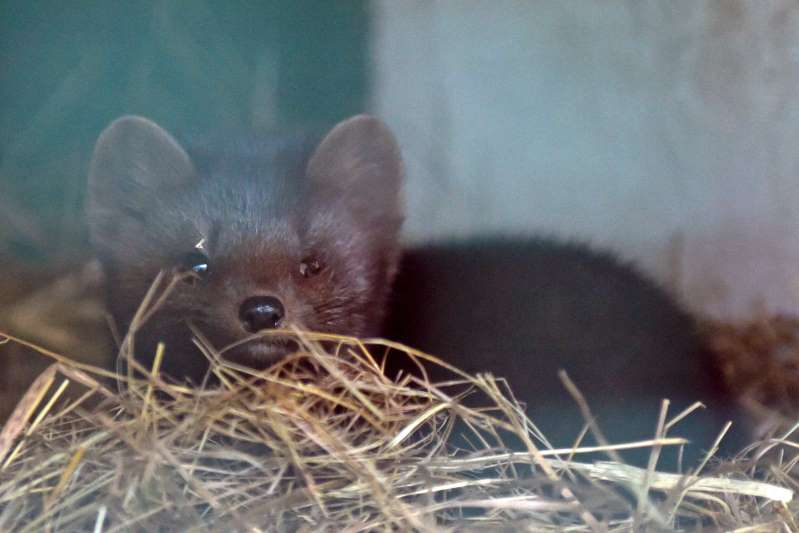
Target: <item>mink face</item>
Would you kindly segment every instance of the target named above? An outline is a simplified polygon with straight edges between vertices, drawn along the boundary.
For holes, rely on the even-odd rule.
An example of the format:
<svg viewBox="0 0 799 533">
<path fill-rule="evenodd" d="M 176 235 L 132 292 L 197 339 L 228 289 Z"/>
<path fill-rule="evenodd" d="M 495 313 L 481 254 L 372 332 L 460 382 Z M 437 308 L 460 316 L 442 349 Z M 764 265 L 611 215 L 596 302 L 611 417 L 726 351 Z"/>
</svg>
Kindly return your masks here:
<svg viewBox="0 0 799 533">
<path fill-rule="evenodd" d="M 292 348 L 284 341 L 268 336 L 240 343 L 258 331 L 295 326 L 308 330 L 356 335 L 376 335 L 380 326 L 399 251 L 401 164 L 397 147 L 389 131 L 376 119 L 360 116 L 341 123 L 316 146 L 304 139 L 258 140 L 218 145 L 181 145 L 160 127 L 143 118 L 125 117 L 113 122 L 98 139 L 90 171 L 88 210 L 91 238 L 108 277 L 108 307 L 119 328 L 125 331 L 158 272 L 181 277 L 159 310 L 137 334 L 137 356 L 146 362 L 160 339 L 167 345 L 165 370 L 176 377 L 195 377 L 204 370 L 203 357 L 192 347 L 190 323 L 229 359 L 260 366 L 273 362 Z"/>
</svg>

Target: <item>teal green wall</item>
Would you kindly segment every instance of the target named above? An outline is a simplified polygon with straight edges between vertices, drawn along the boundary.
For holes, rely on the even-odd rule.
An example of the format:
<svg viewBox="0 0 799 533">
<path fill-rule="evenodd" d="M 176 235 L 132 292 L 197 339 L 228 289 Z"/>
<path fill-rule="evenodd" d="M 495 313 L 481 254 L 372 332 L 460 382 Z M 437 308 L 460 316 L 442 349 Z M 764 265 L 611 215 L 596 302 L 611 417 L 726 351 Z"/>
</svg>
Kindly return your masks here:
<svg viewBox="0 0 799 533">
<path fill-rule="evenodd" d="M 147 115 L 171 130 L 256 129 L 331 123 L 363 109 L 367 82 L 367 6 L 365 1 L 279 0 L 253 2 L 231 1 L 92 1 L 68 2 L 17 0 L 0 2 L 0 253 L 11 249 L 45 257 L 82 243 L 81 207 L 86 164 L 96 135 L 116 116 L 131 113 Z"/>
</svg>

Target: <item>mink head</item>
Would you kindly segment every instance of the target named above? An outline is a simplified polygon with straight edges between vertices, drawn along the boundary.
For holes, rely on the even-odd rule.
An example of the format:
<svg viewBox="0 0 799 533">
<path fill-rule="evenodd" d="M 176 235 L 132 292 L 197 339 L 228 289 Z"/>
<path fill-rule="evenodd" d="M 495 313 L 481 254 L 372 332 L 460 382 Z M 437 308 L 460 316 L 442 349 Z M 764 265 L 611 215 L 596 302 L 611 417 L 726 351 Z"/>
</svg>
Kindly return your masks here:
<svg viewBox="0 0 799 533">
<path fill-rule="evenodd" d="M 187 143 L 185 148 L 162 128 L 145 118 L 127 116 L 114 121 L 101 135 L 94 150 L 89 176 L 87 211 L 91 240 L 108 279 L 108 310 L 123 333 L 159 272 L 176 279 L 172 291 L 136 335 L 137 356 L 147 361 L 157 341 L 166 343 L 165 370 L 177 377 L 196 375 L 204 360 L 191 344 L 192 331 L 199 332 L 228 358 L 259 366 L 284 356 L 292 345 L 270 336 L 253 335 L 261 331 L 295 326 L 307 330 L 361 336 L 378 333 L 399 255 L 398 236 L 402 220 L 401 200 L 402 165 L 397 144 L 388 129 L 374 117 L 358 116 L 340 123 L 316 145 L 304 139 L 276 139 L 213 143 Z"/>
</svg>

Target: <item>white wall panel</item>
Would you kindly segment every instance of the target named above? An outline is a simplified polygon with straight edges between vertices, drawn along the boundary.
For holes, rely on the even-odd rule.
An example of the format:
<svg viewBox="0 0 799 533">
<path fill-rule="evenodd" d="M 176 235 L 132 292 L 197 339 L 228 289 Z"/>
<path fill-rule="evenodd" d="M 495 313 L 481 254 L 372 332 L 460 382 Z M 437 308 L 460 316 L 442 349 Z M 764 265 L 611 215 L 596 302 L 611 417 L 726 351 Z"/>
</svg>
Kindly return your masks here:
<svg viewBox="0 0 799 533">
<path fill-rule="evenodd" d="M 413 240 L 490 233 L 547 233 L 584 238 L 614 248 L 666 282 L 675 285 L 692 305 L 719 316 L 745 317 L 760 309 L 799 311 L 799 5 L 789 0 L 647 1 L 608 2 L 581 0 L 522 1 L 500 0 L 399 1 L 376 0 L 373 6 L 374 111 L 385 118 L 396 131 L 405 152 L 409 174 L 407 235 Z"/>
</svg>

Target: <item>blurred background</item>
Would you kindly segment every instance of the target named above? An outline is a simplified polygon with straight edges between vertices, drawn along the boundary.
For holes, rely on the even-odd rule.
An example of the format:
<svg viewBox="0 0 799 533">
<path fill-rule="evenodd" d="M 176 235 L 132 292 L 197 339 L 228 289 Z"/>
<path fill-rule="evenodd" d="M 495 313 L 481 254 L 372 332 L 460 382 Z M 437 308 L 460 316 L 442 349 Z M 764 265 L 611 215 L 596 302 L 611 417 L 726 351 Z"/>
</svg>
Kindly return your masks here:
<svg viewBox="0 0 799 533">
<path fill-rule="evenodd" d="M 87 165 L 96 136 L 114 117 L 130 113 L 146 115 L 172 131 L 215 131 L 327 125 L 364 110 L 384 118 L 400 139 L 408 169 L 406 239 L 413 241 L 490 233 L 547 234 L 586 240 L 633 259 L 697 310 L 722 318 L 745 318 L 766 311 L 799 312 L 799 72 L 799 5 L 790 0 L 572 1 L 453 0 L 432 2 L 387 0 L 331 2 L 322 0 L 79 2 L 1 0 L 0 9 L 0 267 L 6 301 L 36 279 L 36 271 L 87 257 L 82 205 Z"/>
<path fill-rule="evenodd" d="M 172 131 L 197 132 L 244 129 L 269 130 L 282 126 L 329 124 L 364 109 L 367 91 L 369 10 L 365 2 L 286 1 L 232 2 L 177 1 L 105 2 L 86 1 L 71 3 L 50 1 L 2 0 L 0 30 L 0 241 L 11 254 L 40 260 L 71 253 L 85 242 L 82 208 L 88 161 L 97 136 L 112 119 L 124 114 L 145 115 Z"/>
</svg>

